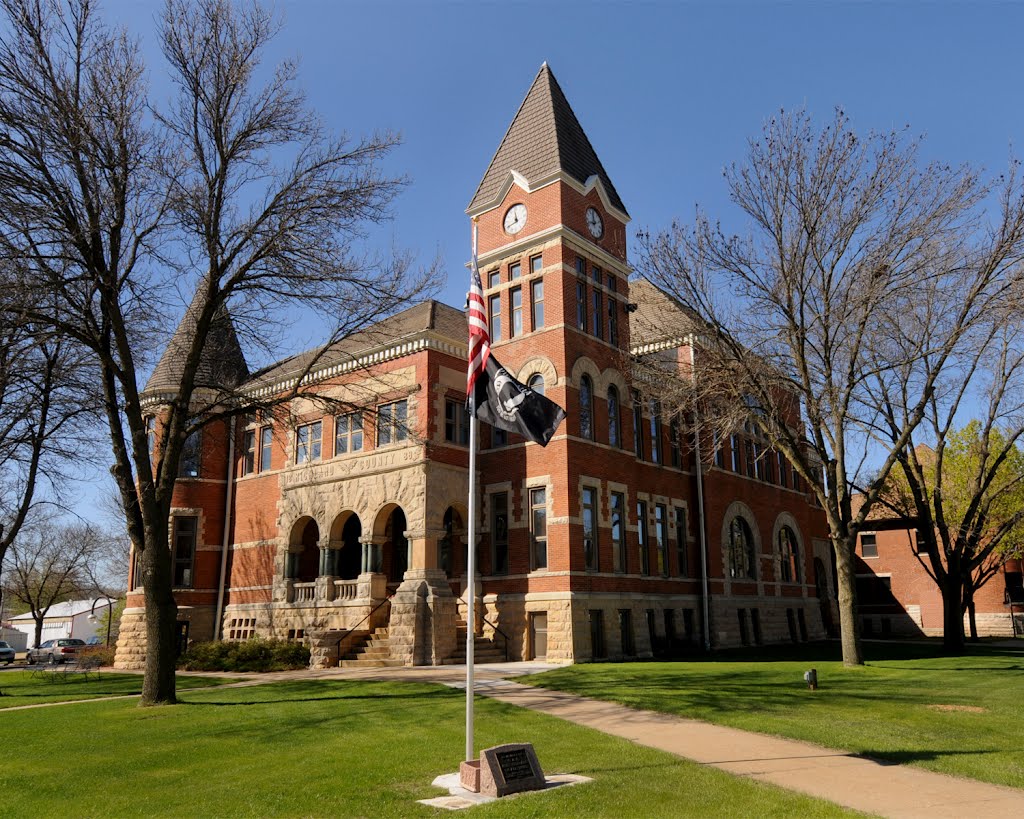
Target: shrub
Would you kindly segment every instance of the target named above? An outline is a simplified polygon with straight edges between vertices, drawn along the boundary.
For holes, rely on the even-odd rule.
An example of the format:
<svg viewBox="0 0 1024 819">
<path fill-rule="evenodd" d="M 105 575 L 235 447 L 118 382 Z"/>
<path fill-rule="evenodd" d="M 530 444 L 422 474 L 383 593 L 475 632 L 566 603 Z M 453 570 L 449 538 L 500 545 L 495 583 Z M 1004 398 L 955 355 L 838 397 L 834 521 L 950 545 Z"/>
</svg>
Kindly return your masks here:
<svg viewBox="0 0 1024 819">
<path fill-rule="evenodd" d="M 96 645 L 98 646 L 89 646 L 80 650 L 77 655 L 77 660 L 80 662 L 87 659 L 97 666 L 108 667 L 114 665 L 115 653 L 115 648 L 111 646 Z"/>
<path fill-rule="evenodd" d="M 179 659 L 178 667 L 185 670 L 243 672 L 265 672 L 308 668 L 310 657 L 310 650 L 300 643 L 291 641 L 254 638 L 240 642 L 211 641 L 192 644 Z"/>
</svg>

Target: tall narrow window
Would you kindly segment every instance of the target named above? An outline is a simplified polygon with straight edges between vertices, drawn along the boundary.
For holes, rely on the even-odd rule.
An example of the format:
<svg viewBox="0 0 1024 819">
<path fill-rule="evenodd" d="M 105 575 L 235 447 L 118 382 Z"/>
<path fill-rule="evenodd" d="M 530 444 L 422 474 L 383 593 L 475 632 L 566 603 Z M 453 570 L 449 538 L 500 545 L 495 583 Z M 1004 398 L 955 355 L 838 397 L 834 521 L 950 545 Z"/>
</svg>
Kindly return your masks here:
<svg viewBox="0 0 1024 819">
<path fill-rule="evenodd" d="M 789 483 L 787 463 L 784 454 L 781 452 L 776 452 L 777 457 L 779 476 L 779 482 L 782 487 L 788 488 Z"/>
<path fill-rule="evenodd" d="M 585 284 L 581 281 L 576 285 L 577 303 L 577 327 L 580 331 L 587 332 L 587 298 L 586 293 L 587 289 Z"/>
<path fill-rule="evenodd" d="M 148 452 L 151 460 L 155 451 L 156 435 L 155 428 L 156 420 L 154 416 L 147 416 L 145 420 L 146 422 L 147 438 Z"/>
<path fill-rule="evenodd" d="M 536 274 L 542 272 L 542 255 L 538 254 L 530 258 L 530 270 L 531 274 Z"/>
<path fill-rule="evenodd" d="M 271 470 L 272 460 L 272 442 L 273 436 L 272 427 L 267 426 L 260 428 L 260 471 L 262 472 Z"/>
<path fill-rule="evenodd" d="M 256 430 L 252 429 L 243 431 L 243 445 L 242 474 L 247 475 L 251 474 L 255 471 L 256 461 Z"/>
<path fill-rule="evenodd" d="M 580 406 L 579 411 L 579 416 L 580 436 L 587 439 L 594 440 L 593 391 L 591 379 L 587 375 L 583 375 L 580 380 L 579 397 Z"/>
<path fill-rule="evenodd" d="M 616 572 L 624 573 L 628 570 L 626 566 L 625 531 L 624 511 L 625 507 L 625 499 L 623 494 L 612 492 L 610 496 L 610 515 L 613 565 Z"/>
<path fill-rule="evenodd" d="M 664 577 L 668 577 L 667 546 L 667 533 L 666 529 L 667 523 L 667 512 L 666 507 L 662 504 L 655 504 L 655 529 L 657 564 L 657 573 Z"/>
<path fill-rule="evenodd" d="M 720 440 L 718 432 L 716 430 L 713 434 L 713 441 L 714 461 L 716 466 L 723 469 L 725 468 L 725 452 Z"/>
<path fill-rule="evenodd" d="M 869 557 L 874 558 L 878 556 L 876 533 L 863 533 L 860 535 L 861 551 L 861 556 L 865 558 Z"/>
<path fill-rule="evenodd" d="M 603 337 L 603 331 L 602 331 L 604 316 L 602 295 L 596 288 L 592 292 L 593 307 L 592 318 L 592 334 L 599 339 Z"/>
<path fill-rule="evenodd" d="M 378 406 L 377 440 L 377 445 L 382 446 L 405 440 L 408 436 L 407 419 L 408 406 L 406 400 L 395 402 Z"/>
<path fill-rule="evenodd" d="M 586 276 L 586 262 L 585 258 L 577 256 L 576 261 L 576 269 L 577 275 L 582 276 Z"/>
<path fill-rule="evenodd" d="M 782 526 L 778 535 L 778 545 L 780 561 L 781 578 L 782 582 L 796 582 L 800 581 L 798 548 L 795 535 L 789 527 Z"/>
<path fill-rule="evenodd" d="M 737 516 L 731 522 L 729 532 L 729 555 L 730 577 L 738 579 L 756 579 L 756 568 L 753 537 L 749 525 L 742 517 Z"/>
<path fill-rule="evenodd" d="M 177 588 L 193 588 L 193 577 L 194 559 L 196 548 L 198 521 L 197 517 L 175 516 L 173 520 L 173 586 Z"/>
<path fill-rule="evenodd" d="M 201 430 L 197 429 L 186 437 L 181 452 L 179 463 L 179 477 L 194 478 L 199 477 L 201 464 L 202 437 Z"/>
<path fill-rule="evenodd" d="M 632 394 L 633 402 L 633 429 L 635 452 L 637 458 L 642 459 L 644 451 L 642 433 L 643 428 L 642 419 L 642 404 L 639 392 L 634 390 Z"/>
<path fill-rule="evenodd" d="M 522 287 L 516 287 L 510 290 L 511 314 L 511 322 L 510 337 L 516 337 L 523 335 L 523 318 Z"/>
<path fill-rule="evenodd" d="M 494 270 L 489 272 L 488 277 L 488 287 L 490 288 L 497 287 L 501 282 L 501 277 L 500 270 Z"/>
<path fill-rule="evenodd" d="M 465 405 L 462 401 L 447 399 L 445 409 L 445 440 L 452 443 L 467 445 L 469 441 L 469 420 Z"/>
<path fill-rule="evenodd" d="M 770 483 L 774 483 L 775 481 L 774 467 L 776 463 L 774 453 L 770 450 L 766 449 L 763 453 L 763 468 L 764 480 Z"/>
<path fill-rule="evenodd" d="M 613 298 L 609 297 L 607 304 L 608 340 L 611 344 L 617 346 L 619 342 L 618 331 L 618 318 L 617 303 Z M 614 279 L 610 279 L 610 283 L 614 283 Z"/>
<path fill-rule="evenodd" d="M 596 265 L 592 265 L 592 277 L 595 283 L 599 284 L 603 284 L 603 276 L 601 268 Z"/>
<path fill-rule="evenodd" d="M 301 464 L 319 460 L 321 456 L 322 430 L 322 423 L 319 421 L 299 426 L 296 435 L 296 463 Z"/>
<path fill-rule="evenodd" d="M 739 437 L 733 433 L 730 437 L 731 467 L 733 472 L 740 473 L 740 444 Z"/>
<path fill-rule="evenodd" d="M 493 295 L 488 298 L 489 312 L 489 334 L 491 342 L 496 342 L 501 340 L 501 299 L 500 295 Z"/>
<path fill-rule="evenodd" d="M 755 477 L 756 473 L 755 444 L 749 439 L 744 440 L 744 457 L 746 469 L 746 473 L 748 477 Z"/>
<path fill-rule="evenodd" d="M 661 443 L 662 433 L 661 410 L 660 402 L 652 400 L 650 407 L 651 460 L 656 463 L 660 463 Z"/>
<path fill-rule="evenodd" d="M 335 455 L 361 451 L 363 447 L 363 417 L 361 412 L 335 416 Z"/>
<path fill-rule="evenodd" d="M 690 572 L 687 536 L 687 518 L 686 509 L 681 507 L 676 507 L 675 510 L 677 569 L 678 575 L 684 577 L 689 576 Z"/>
<path fill-rule="evenodd" d="M 590 487 L 583 487 L 582 504 L 583 542 L 585 564 L 586 570 L 599 571 L 599 549 L 597 523 L 597 489 Z"/>
<path fill-rule="evenodd" d="M 542 279 L 536 279 L 531 284 L 531 296 L 532 328 L 534 330 L 541 329 L 544 325 L 544 288 Z"/>
<path fill-rule="evenodd" d="M 507 574 L 509 570 L 508 506 L 508 493 L 497 493 L 491 496 L 492 515 L 491 520 L 492 544 L 492 568 L 493 574 Z"/>
<path fill-rule="evenodd" d="M 542 488 L 534 488 L 529 491 L 530 511 L 531 563 L 531 569 L 542 569 L 547 568 L 546 489 Z"/>
<path fill-rule="evenodd" d="M 638 540 L 640 571 L 642 575 L 650 575 L 648 531 L 647 508 L 646 502 L 638 501 L 637 506 L 638 528 Z"/>
<path fill-rule="evenodd" d="M 609 386 L 607 394 L 607 404 L 609 436 L 609 445 L 613 447 L 621 447 L 621 430 L 619 408 L 619 398 L 616 386 Z"/>
<path fill-rule="evenodd" d="M 620 638 L 621 646 L 623 655 L 628 657 L 635 656 L 635 651 L 633 630 L 631 618 L 631 610 L 627 609 L 622 609 L 618 611 L 619 616 Z"/>
<path fill-rule="evenodd" d="M 521 272 L 521 266 L 518 262 L 510 265 L 509 270 L 509 280 L 515 280 L 520 278 Z"/>
<path fill-rule="evenodd" d="M 681 433 L 681 425 L 678 417 L 673 417 L 670 422 L 669 442 L 671 467 L 681 468 L 682 463 L 680 443 Z"/>
</svg>

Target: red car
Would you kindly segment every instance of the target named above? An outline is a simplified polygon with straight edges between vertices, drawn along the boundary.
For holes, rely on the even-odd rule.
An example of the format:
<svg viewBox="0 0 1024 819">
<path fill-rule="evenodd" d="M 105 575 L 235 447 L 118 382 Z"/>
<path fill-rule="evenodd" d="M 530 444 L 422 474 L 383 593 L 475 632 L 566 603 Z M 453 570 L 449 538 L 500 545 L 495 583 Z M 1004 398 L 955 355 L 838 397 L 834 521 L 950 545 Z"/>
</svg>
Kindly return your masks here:
<svg viewBox="0 0 1024 819">
<path fill-rule="evenodd" d="M 75 638 L 49 639 L 36 647 L 29 649 L 26 658 L 29 665 L 46 661 L 53 665 L 76 659 L 78 652 L 87 645 L 83 640 Z"/>
</svg>

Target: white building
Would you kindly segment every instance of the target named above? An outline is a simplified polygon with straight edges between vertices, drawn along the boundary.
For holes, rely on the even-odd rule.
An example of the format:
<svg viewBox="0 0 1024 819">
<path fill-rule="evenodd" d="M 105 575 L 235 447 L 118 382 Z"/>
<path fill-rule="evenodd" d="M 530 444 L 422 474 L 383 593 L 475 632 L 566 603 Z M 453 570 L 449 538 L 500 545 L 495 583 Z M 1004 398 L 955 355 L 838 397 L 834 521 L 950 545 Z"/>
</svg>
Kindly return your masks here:
<svg viewBox="0 0 1024 819">
<path fill-rule="evenodd" d="M 101 626 L 100 618 L 107 609 L 105 600 L 101 600 L 96 607 L 96 622 L 88 620 L 94 603 L 93 599 L 63 602 L 51 606 L 43 620 L 43 625 L 40 643 L 50 639 L 75 638 L 86 640 L 97 634 Z M 11 618 L 11 627 L 27 635 L 28 645 L 34 645 L 35 622 L 30 612 Z"/>
</svg>

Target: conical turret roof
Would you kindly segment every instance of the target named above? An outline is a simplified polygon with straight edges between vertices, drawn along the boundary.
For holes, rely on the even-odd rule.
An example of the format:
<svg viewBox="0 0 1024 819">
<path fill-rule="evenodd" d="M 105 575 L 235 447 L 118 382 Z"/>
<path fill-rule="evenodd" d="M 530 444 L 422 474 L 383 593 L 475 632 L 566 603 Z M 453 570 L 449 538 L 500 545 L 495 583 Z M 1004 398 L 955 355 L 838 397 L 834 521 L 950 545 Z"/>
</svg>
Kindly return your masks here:
<svg viewBox="0 0 1024 819">
<path fill-rule="evenodd" d="M 595 174 L 600 180 L 612 206 L 626 214 L 626 209 L 546 61 L 542 66 L 482 179 L 467 210 L 471 212 L 496 198 L 511 171 L 515 171 L 532 182 L 562 171 L 583 184 Z"/>
<path fill-rule="evenodd" d="M 227 307 L 221 307 L 214 316 L 201 357 L 195 380 L 195 388 L 228 389 L 236 387 L 248 378 L 249 372 Z M 204 289 L 200 286 L 145 387 L 145 392 L 175 392 L 180 384 L 188 352 L 196 330 L 198 317 L 203 307 Z"/>
</svg>

